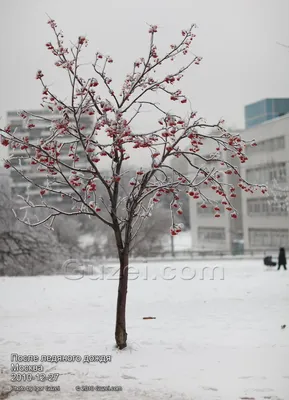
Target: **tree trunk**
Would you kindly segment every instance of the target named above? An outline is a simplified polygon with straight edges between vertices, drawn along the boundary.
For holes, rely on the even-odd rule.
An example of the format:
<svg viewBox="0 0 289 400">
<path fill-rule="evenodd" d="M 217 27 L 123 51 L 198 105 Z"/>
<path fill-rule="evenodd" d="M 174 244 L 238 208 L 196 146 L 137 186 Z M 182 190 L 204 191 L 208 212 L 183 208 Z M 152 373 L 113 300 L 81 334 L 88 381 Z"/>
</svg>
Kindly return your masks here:
<svg viewBox="0 0 289 400">
<path fill-rule="evenodd" d="M 172 257 L 175 257 L 175 253 L 174 242 L 174 236 L 171 235 L 171 253 Z"/>
<path fill-rule="evenodd" d="M 115 337 L 117 348 L 121 350 L 125 348 L 127 345 L 126 319 L 126 304 L 128 281 L 128 265 L 129 257 L 127 249 L 123 249 L 119 254 L 120 267 L 119 276 L 119 281 L 117 303 L 116 320 L 115 333 Z"/>
</svg>

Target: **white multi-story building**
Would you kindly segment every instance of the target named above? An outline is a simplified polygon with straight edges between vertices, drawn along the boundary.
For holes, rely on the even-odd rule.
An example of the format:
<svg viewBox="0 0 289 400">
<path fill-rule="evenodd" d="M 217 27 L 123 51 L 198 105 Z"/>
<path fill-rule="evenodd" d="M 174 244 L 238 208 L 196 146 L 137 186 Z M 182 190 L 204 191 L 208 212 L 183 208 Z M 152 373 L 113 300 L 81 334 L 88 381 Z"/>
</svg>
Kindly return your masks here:
<svg viewBox="0 0 289 400">
<path fill-rule="evenodd" d="M 221 204 L 222 198 L 213 191 L 210 185 L 202 185 L 201 189 L 202 196 L 198 199 L 190 198 L 190 221 L 192 240 L 192 251 L 214 251 L 227 252 L 234 251 L 235 244 L 239 242 L 242 238 L 242 208 L 240 188 L 238 186 L 238 177 L 235 175 L 227 175 L 222 171 L 225 167 L 220 166 L 220 162 L 216 163 L 212 161 L 208 163 L 196 156 L 194 163 L 197 166 L 209 167 L 211 169 L 214 167 L 221 172 L 221 177 L 219 181 L 225 184 L 224 187 L 230 188 L 226 185 L 231 185 L 235 187 L 236 198 L 230 198 L 231 203 L 238 212 L 238 218 L 235 219 L 231 217 L 231 212 L 226 210 L 226 206 Z M 210 154 L 215 152 L 217 144 L 212 140 L 208 139 L 201 154 L 203 157 L 208 158 Z M 231 159 L 231 153 L 223 151 L 220 157 L 238 168 L 241 164 L 237 158 Z M 210 200 L 218 202 L 216 205 L 220 210 L 216 212 Z M 234 134 L 241 133 L 241 131 L 230 131 Z M 202 208 L 203 203 L 207 203 L 207 208 Z M 194 169 L 192 176 L 197 172 Z M 216 213 L 220 216 L 215 217 Z"/>
<path fill-rule="evenodd" d="M 2 166 L 0 166 L 0 197 L 1 195 L 1 194 L 10 196 L 11 182 L 10 171 L 6 169 Z"/>
<path fill-rule="evenodd" d="M 40 110 L 29 111 L 29 114 L 41 117 L 41 119 L 37 118 L 29 117 L 29 124 L 35 124 L 35 128 L 31 129 L 27 129 L 27 122 L 15 111 L 7 112 L 7 125 L 11 126 L 11 131 L 16 130 L 16 134 L 21 137 L 28 136 L 30 144 L 36 143 L 42 138 L 44 139 L 51 135 L 51 120 L 56 120 L 62 117 L 62 116 L 56 113 L 51 114 L 49 110 L 44 109 Z M 19 158 L 24 156 L 26 154 L 20 149 L 13 149 L 9 148 L 9 153 L 12 157 L 10 161 L 12 165 L 17 165 L 17 168 L 21 170 L 26 177 L 34 183 L 45 186 L 47 178 L 44 172 L 38 171 L 38 169 L 31 165 L 29 157 L 25 161 L 25 158 L 21 159 L 21 165 L 19 168 Z M 40 199 L 40 188 L 31 184 L 17 172 L 11 168 L 10 173 L 12 184 L 11 190 L 13 195 L 17 195 L 26 196 L 28 193 L 31 200 Z M 70 198 L 64 197 L 64 201 L 60 195 L 47 192 L 45 199 L 49 204 L 53 204 L 67 201 L 71 204 Z M 93 118 L 89 116 L 81 116 L 81 122 L 86 130 L 92 129 L 93 125 Z M 84 166 L 86 162 L 85 152 L 78 151 L 78 155 L 80 159 L 78 163 L 78 167 Z M 62 152 L 62 161 L 69 165 L 71 164 L 71 158 L 69 158 L 69 153 L 67 150 L 66 153 Z M 67 179 L 71 172 L 69 169 L 63 169 L 63 173 Z M 63 134 L 63 142 L 67 141 L 67 137 Z"/>
<path fill-rule="evenodd" d="M 277 250 L 281 246 L 289 248 L 289 221 L 288 204 L 289 150 L 289 113 L 287 115 L 264 122 L 245 130 L 242 135 L 245 140 L 255 139 L 257 143 L 257 147 L 251 147 L 247 149 L 247 155 L 249 159 L 245 164 L 242 164 L 242 176 L 250 183 L 267 184 L 269 189 L 268 195 L 264 195 L 259 191 L 254 192 L 253 194 L 242 191 L 242 200 L 244 243 L 245 250 Z"/>
</svg>

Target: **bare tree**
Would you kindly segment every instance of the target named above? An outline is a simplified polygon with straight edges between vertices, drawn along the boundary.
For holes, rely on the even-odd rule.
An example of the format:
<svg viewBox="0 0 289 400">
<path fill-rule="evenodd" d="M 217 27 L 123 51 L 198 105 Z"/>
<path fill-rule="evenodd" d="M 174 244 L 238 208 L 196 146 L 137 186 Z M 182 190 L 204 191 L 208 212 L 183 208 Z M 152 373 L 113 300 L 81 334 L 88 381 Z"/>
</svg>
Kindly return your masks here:
<svg viewBox="0 0 289 400">
<path fill-rule="evenodd" d="M 29 226 L 23 225 L 16 220 L 13 211 L 13 206 L 15 206 L 7 191 L 0 193 L 0 275 L 25 275 L 48 274 L 56 271 L 61 268 L 60 257 L 64 256 L 64 259 L 69 255 L 65 256 L 65 250 L 59 244 L 52 232 L 48 232 L 45 228 L 40 226 L 35 229 Z"/>
<path fill-rule="evenodd" d="M 276 179 L 273 179 L 273 180 L 267 183 L 267 195 L 268 205 L 275 207 L 275 209 L 278 209 L 281 213 L 282 211 L 287 212 L 289 208 L 289 188 L 287 184 L 281 183 Z"/>
<path fill-rule="evenodd" d="M 73 257 L 80 253 L 79 242 L 79 238 L 81 234 L 81 225 L 79 221 L 71 219 L 67 221 L 63 216 L 59 216 L 54 222 L 53 226 L 53 230 L 59 243 L 63 245 L 69 252 L 71 257 Z"/>
<path fill-rule="evenodd" d="M 145 224 L 142 225 L 130 246 L 130 254 L 135 257 L 142 257 L 160 254 L 164 249 L 164 245 L 167 244 L 169 236 L 169 230 L 171 223 L 167 210 L 163 208 L 162 204 L 158 204 L 155 208 L 151 217 L 147 219 Z M 92 232 L 91 233 L 95 236 L 94 242 L 88 249 L 89 255 L 92 256 L 102 255 L 108 258 L 114 257 L 118 257 L 117 248 L 114 241 L 114 232 L 109 227 L 105 226 L 101 223 L 96 223 Z"/>
<path fill-rule="evenodd" d="M 183 196 L 210 201 L 202 192 L 202 184 L 211 185 L 212 191 L 222 198 L 233 219 L 237 217 L 237 212 L 231 205 L 230 198 L 233 188 L 220 180 L 220 172 L 216 164 L 227 173 L 239 175 L 241 188 L 254 191 L 253 186 L 240 177 L 239 170 L 222 156 L 224 151 L 246 162 L 245 147 L 254 142 L 244 142 L 239 135 L 232 135 L 223 128 L 223 119 L 215 124 L 208 124 L 201 118 L 197 118 L 195 110 L 185 108 L 190 104 L 181 90 L 176 87 L 190 67 L 199 65 L 202 59 L 190 51 L 195 35 L 195 25 L 181 32 L 178 44 L 171 44 L 163 55 L 159 51 L 154 41 L 159 27 L 154 25 L 149 28 L 149 47 L 147 56 L 133 62 L 132 70 L 126 77 L 120 93 L 113 89 L 108 70 L 113 61 L 112 57 L 98 52 L 92 65 L 93 77 L 86 79 L 80 75 L 81 66 L 80 55 L 88 42 L 82 35 L 69 49 L 64 43 L 63 33 L 58 29 L 54 20 L 48 20 L 55 36 L 55 43 L 46 43 L 47 48 L 56 59 L 55 66 L 66 71 L 72 92 L 63 100 L 45 84 L 43 71 L 38 71 L 36 77 L 42 85 L 43 92 L 42 105 L 51 110 L 51 118 L 22 111 L 20 115 L 26 121 L 28 131 L 32 130 L 43 120 L 51 124 L 51 135 L 37 143 L 29 141 L 29 137 L 14 131 L 9 126 L 3 129 L 2 144 L 23 151 L 23 158 L 16 155 L 5 161 L 5 168 L 10 167 L 40 191 L 41 201 L 37 204 L 28 198 L 23 198 L 26 207 L 34 209 L 43 208 L 50 210 L 50 216 L 33 223 L 28 218 L 21 218 L 23 222 L 32 226 L 45 224 L 51 227 L 56 217 L 63 215 L 69 218 L 83 214 L 102 222 L 112 230 L 120 264 L 115 333 L 116 346 L 120 349 L 127 347 L 126 312 L 129 256 L 132 244 L 140 231 L 142 224 L 153 212 L 154 205 L 166 196 L 170 197 L 170 209 L 167 216 L 171 218 L 171 235 L 177 235 L 182 227 L 174 220 L 180 209 L 179 204 Z M 132 152 L 140 150 L 151 158 L 149 164 L 136 172 L 127 185 L 122 185 L 129 173 L 127 162 Z M 71 211 L 49 203 L 45 198 L 48 192 L 72 201 Z M 26 160 L 47 179 L 43 184 L 36 183 L 22 168 Z M 171 166 L 170 158 L 183 157 L 189 165 L 190 174 L 186 175 Z M 88 132 L 80 121 L 84 115 L 95 116 L 94 128 Z M 172 101 L 176 108 L 183 107 L 187 110 L 180 115 L 166 109 L 166 100 Z M 142 115 L 144 110 L 153 110 L 147 125 L 155 125 L 152 129 L 145 130 Z M 201 149 L 209 143 L 213 143 L 214 150 L 209 158 L 203 158 Z M 101 167 L 103 158 L 110 161 L 110 176 L 103 175 Z M 202 157 L 205 167 L 198 167 L 194 162 L 196 157 Z M 218 129 L 218 134 L 208 136 L 206 132 L 208 128 Z M 178 60 L 182 63 L 182 57 L 190 57 L 183 67 L 177 65 Z M 98 197 L 98 189 L 101 185 L 107 196 Z M 80 152 L 85 152 L 85 162 L 80 162 Z M 107 97 L 99 95 L 107 89 Z M 163 105 L 156 102 L 157 98 L 164 101 Z M 120 195 L 121 187 L 125 195 Z M 67 153 L 71 161 L 67 161 Z"/>
<path fill-rule="evenodd" d="M 157 206 L 152 215 L 142 226 L 134 240 L 131 244 L 131 251 L 133 255 L 137 257 L 140 256 L 150 256 L 154 255 L 159 254 L 164 250 L 164 245 L 168 243 L 169 236 L 168 234 L 171 222 L 168 216 L 167 210 L 160 206 Z"/>
</svg>

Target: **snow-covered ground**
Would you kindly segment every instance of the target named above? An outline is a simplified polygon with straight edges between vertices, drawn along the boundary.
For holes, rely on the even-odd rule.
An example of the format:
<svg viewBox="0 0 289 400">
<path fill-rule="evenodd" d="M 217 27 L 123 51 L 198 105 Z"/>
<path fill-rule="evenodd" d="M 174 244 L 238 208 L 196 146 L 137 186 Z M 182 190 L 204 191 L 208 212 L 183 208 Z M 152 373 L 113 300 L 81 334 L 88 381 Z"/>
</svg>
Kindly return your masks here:
<svg viewBox="0 0 289 400">
<path fill-rule="evenodd" d="M 235 400 L 245 398 L 260 400 L 289 400 L 289 271 L 265 271 L 260 261 L 211 261 L 202 261 L 147 264 L 145 274 L 137 278 L 136 270 L 145 269 L 145 264 L 134 264 L 135 270 L 130 277 L 128 297 L 127 324 L 129 347 L 121 353 L 113 348 L 115 309 L 117 281 L 110 275 L 105 280 L 87 276 L 77 280 L 72 280 L 65 277 L 0 278 L 0 315 L 1 319 L 0 340 L 1 383 L 4 391 L 9 383 L 10 354 L 93 355 L 112 354 L 112 363 L 44 363 L 45 370 L 60 374 L 58 381 L 48 385 L 60 385 L 61 391 L 55 394 L 46 392 L 12 392 L 7 398 L 26 399 L 107 399 L 136 400 L 149 399 Z M 123 387 L 123 392 L 76 392 L 74 388 L 78 385 L 119 385 Z M 225 269 L 215 270 L 214 280 L 211 273 L 216 266 Z M 152 320 L 143 320 L 144 315 L 156 317 Z M 17 382 L 15 386 L 32 384 Z M 202 273 L 204 267 L 212 268 Z M 187 279 L 190 273 L 195 279 Z M 286 329 L 280 329 L 286 323 Z"/>
</svg>

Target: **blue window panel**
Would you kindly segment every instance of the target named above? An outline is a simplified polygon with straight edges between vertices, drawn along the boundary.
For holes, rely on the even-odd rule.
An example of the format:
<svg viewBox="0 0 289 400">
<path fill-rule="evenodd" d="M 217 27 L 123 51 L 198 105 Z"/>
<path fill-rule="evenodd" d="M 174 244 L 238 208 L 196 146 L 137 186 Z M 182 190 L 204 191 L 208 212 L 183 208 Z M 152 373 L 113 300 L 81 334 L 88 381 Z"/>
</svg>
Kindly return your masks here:
<svg viewBox="0 0 289 400">
<path fill-rule="evenodd" d="M 266 99 L 266 114 L 273 114 L 273 101 L 275 100 L 271 99 Z"/>
<path fill-rule="evenodd" d="M 267 99 L 254 103 L 245 106 L 245 124 L 246 128 L 262 123 L 268 120 L 272 120 L 272 119 L 289 113 L 289 98 L 279 98 L 275 99 Z"/>
<path fill-rule="evenodd" d="M 289 111 L 289 98 L 285 98 L 283 99 L 274 99 L 273 102 L 273 112 L 276 116 L 280 116 L 288 113 Z"/>
<path fill-rule="evenodd" d="M 261 115 L 263 116 L 259 116 L 246 121 L 246 128 L 248 128 L 262 123 L 266 121 L 267 119 L 268 121 L 268 116 L 266 115 Z"/>
<path fill-rule="evenodd" d="M 246 119 L 249 119 L 266 114 L 266 100 L 261 100 L 261 101 L 245 106 L 245 115 Z"/>
</svg>

